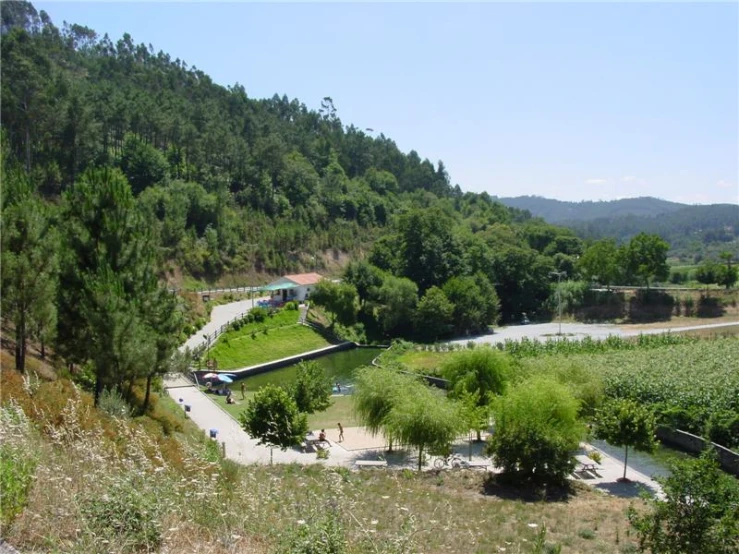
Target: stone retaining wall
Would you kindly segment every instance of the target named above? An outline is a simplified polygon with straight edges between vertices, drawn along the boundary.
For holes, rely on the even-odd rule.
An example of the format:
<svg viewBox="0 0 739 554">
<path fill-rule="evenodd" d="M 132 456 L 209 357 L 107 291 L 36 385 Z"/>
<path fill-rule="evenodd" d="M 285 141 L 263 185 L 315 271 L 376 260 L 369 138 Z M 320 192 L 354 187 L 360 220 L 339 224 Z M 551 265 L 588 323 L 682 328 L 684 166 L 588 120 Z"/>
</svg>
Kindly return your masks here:
<svg viewBox="0 0 739 554">
<path fill-rule="evenodd" d="M 656 434 L 658 439 L 667 444 L 672 445 L 686 451 L 693 453 L 700 453 L 709 445 L 713 446 L 717 454 L 719 463 L 724 470 L 739 477 L 739 454 L 729 449 L 717 444 L 706 440 L 700 437 L 684 431 L 671 429 L 667 427 L 658 427 Z"/>
</svg>

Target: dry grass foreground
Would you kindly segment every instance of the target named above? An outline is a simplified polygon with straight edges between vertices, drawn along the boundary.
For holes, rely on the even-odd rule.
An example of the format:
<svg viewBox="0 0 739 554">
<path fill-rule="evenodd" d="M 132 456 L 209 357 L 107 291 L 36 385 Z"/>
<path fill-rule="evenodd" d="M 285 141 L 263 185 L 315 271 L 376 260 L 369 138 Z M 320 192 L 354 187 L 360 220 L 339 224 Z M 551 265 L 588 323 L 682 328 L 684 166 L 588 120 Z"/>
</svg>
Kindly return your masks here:
<svg viewBox="0 0 739 554">
<path fill-rule="evenodd" d="M 563 552 L 575 553 L 635 551 L 625 515 L 629 502 L 577 485 L 567 501 L 526 501 L 516 496 L 484 494 L 484 474 L 476 472 L 417 473 L 409 471 L 346 470 L 296 466 L 244 467 L 219 459 L 214 443 L 204 440 L 201 433 L 164 438 L 146 418 L 114 419 L 92 408 L 90 398 L 62 378 L 52 383 L 24 382 L 14 370 L 2 369 L 2 448 L 11 459 L 28 461 L 34 469 L 26 507 L 12 523 L 1 530 L 3 538 L 23 552 L 162 552 L 243 553 L 293 552 L 297 543 L 334 539 L 345 553 L 534 552 L 536 539 L 546 530 L 545 544 L 563 546 Z M 179 420 L 182 431 L 188 431 L 189 421 Z"/>
</svg>

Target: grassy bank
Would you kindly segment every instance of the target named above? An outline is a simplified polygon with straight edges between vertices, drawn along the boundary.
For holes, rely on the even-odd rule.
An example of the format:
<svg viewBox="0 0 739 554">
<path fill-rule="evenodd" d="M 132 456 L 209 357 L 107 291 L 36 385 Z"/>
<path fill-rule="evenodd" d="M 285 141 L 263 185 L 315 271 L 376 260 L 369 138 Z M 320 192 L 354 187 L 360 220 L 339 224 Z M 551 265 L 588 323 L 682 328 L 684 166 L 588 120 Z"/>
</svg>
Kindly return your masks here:
<svg viewBox="0 0 739 554">
<path fill-rule="evenodd" d="M 215 346 L 210 349 L 209 357 L 216 359 L 220 370 L 242 368 L 299 354 L 331 345 L 328 341 L 310 327 L 294 324 L 289 326 L 279 327 L 262 327 L 259 331 L 255 329 L 249 330 L 242 328 L 239 332 L 228 333 L 219 339 Z M 293 318 L 297 317 L 296 312 L 292 312 Z"/>
</svg>

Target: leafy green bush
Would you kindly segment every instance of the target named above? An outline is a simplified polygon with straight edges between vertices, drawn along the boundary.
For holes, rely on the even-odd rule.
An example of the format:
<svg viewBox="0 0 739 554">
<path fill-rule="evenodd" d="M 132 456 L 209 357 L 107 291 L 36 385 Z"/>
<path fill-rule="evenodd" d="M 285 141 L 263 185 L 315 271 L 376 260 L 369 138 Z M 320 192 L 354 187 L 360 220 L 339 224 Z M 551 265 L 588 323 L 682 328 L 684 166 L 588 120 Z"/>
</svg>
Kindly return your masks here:
<svg viewBox="0 0 739 554">
<path fill-rule="evenodd" d="M 503 468 L 502 479 L 516 483 L 530 483 L 538 486 L 563 485 L 574 468 L 572 455 L 584 434 L 584 428 L 578 420 L 578 403 L 566 387 L 550 379 L 537 377 L 514 388 L 495 405 L 495 429 L 487 448 L 488 453 L 493 456 L 497 465 Z"/>
<path fill-rule="evenodd" d="M 0 447 L 0 491 L 3 491 L 0 495 L 0 521 L 5 528 L 22 512 L 27 502 L 29 492 L 35 476 L 36 460 L 28 453 L 3 443 Z"/>
<path fill-rule="evenodd" d="M 591 451 L 587 454 L 588 458 L 592 459 L 595 463 L 600 464 L 602 463 L 602 456 L 600 452 L 596 451 Z"/>
<path fill-rule="evenodd" d="M 250 311 L 250 315 L 253 321 L 258 322 L 262 322 L 266 320 L 268 316 L 268 312 L 265 308 L 257 306 Z"/>
<path fill-rule="evenodd" d="M 284 309 L 288 311 L 297 311 L 298 307 L 298 303 L 294 301 L 289 301 L 291 302 L 287 302 L 284 306 Z"/>
<path fill-rule="evenodd" d="M 640 551 L 670 554 L 699 552 L 703 554 L 732 554 L 737 552 L 737 530 L 739 526 L 739 486 L 736 480 L 722 472 L 711 450 L 707 450 L 697 459 L 688 459 L 675 462 L 670 466 L 671 476 L 657 479 L 664 491 L 664 495 L 648 500 L 649 511 L 637 510 L 631 506 L 628 517 L 638 535 Z"/>
<path fill-rule="evenodd" d="M 739 415 L 735 412 L 722 411 L 711 413 L 706 426 L 705 435 L 713 442 L 731 448 L 739 445 Z"/>
</svg>

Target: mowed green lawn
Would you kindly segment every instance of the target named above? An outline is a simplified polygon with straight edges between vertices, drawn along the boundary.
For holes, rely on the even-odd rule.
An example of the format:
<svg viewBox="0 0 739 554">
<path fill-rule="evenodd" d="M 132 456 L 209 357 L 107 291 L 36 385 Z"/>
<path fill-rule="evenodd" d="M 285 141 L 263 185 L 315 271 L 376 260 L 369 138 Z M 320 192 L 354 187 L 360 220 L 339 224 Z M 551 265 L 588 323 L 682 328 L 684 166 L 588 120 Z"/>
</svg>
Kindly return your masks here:
<svg viewBox="0 0 739 554">
<path fill-rule="evenodd" d="M 249 333 L 221 337 L 210 351 L 209 356 L 217 360 L 219 370 L 237 369 L 296 355 L 309 351 L 329 346 L 329 342 L 311 328 L 297 324 L 293 326 L 270 328 L 266 335 L 262 332 L 256 332 L 254 336 Z"/>
<path fill-rule="evenodd" d="M 344 396 L 333 396 L 329 408 L 322 412 L 308 415 L 308 425 L 309 429 L 314 430 L 332 427 L 336 427 L 338 422 L 341 422 L 344 427 L 351 427 L 359 425 L 357 420 L 353 413 L 352 400 L 351 394 Z M 237 404 L 226 404 L 226 397 L 217 395 L 207 395 L 220 407 L 238 420 L 240 414 L 246 407 L 249 400 L 254 396 L 255 392 L 247 390 L 246 395 L 246 399 L 242 400 L 238 381 L 232 387 Z"/>
<path fill-rule="evenodd" d="M 428 351 L 410 350 L 399 356 L 396 361 L 401 363 L 414 370 L 432 371 L 438 369 L 446 359 L 450 356 L 450 352 L 438 352 Z"/>
</svg>

